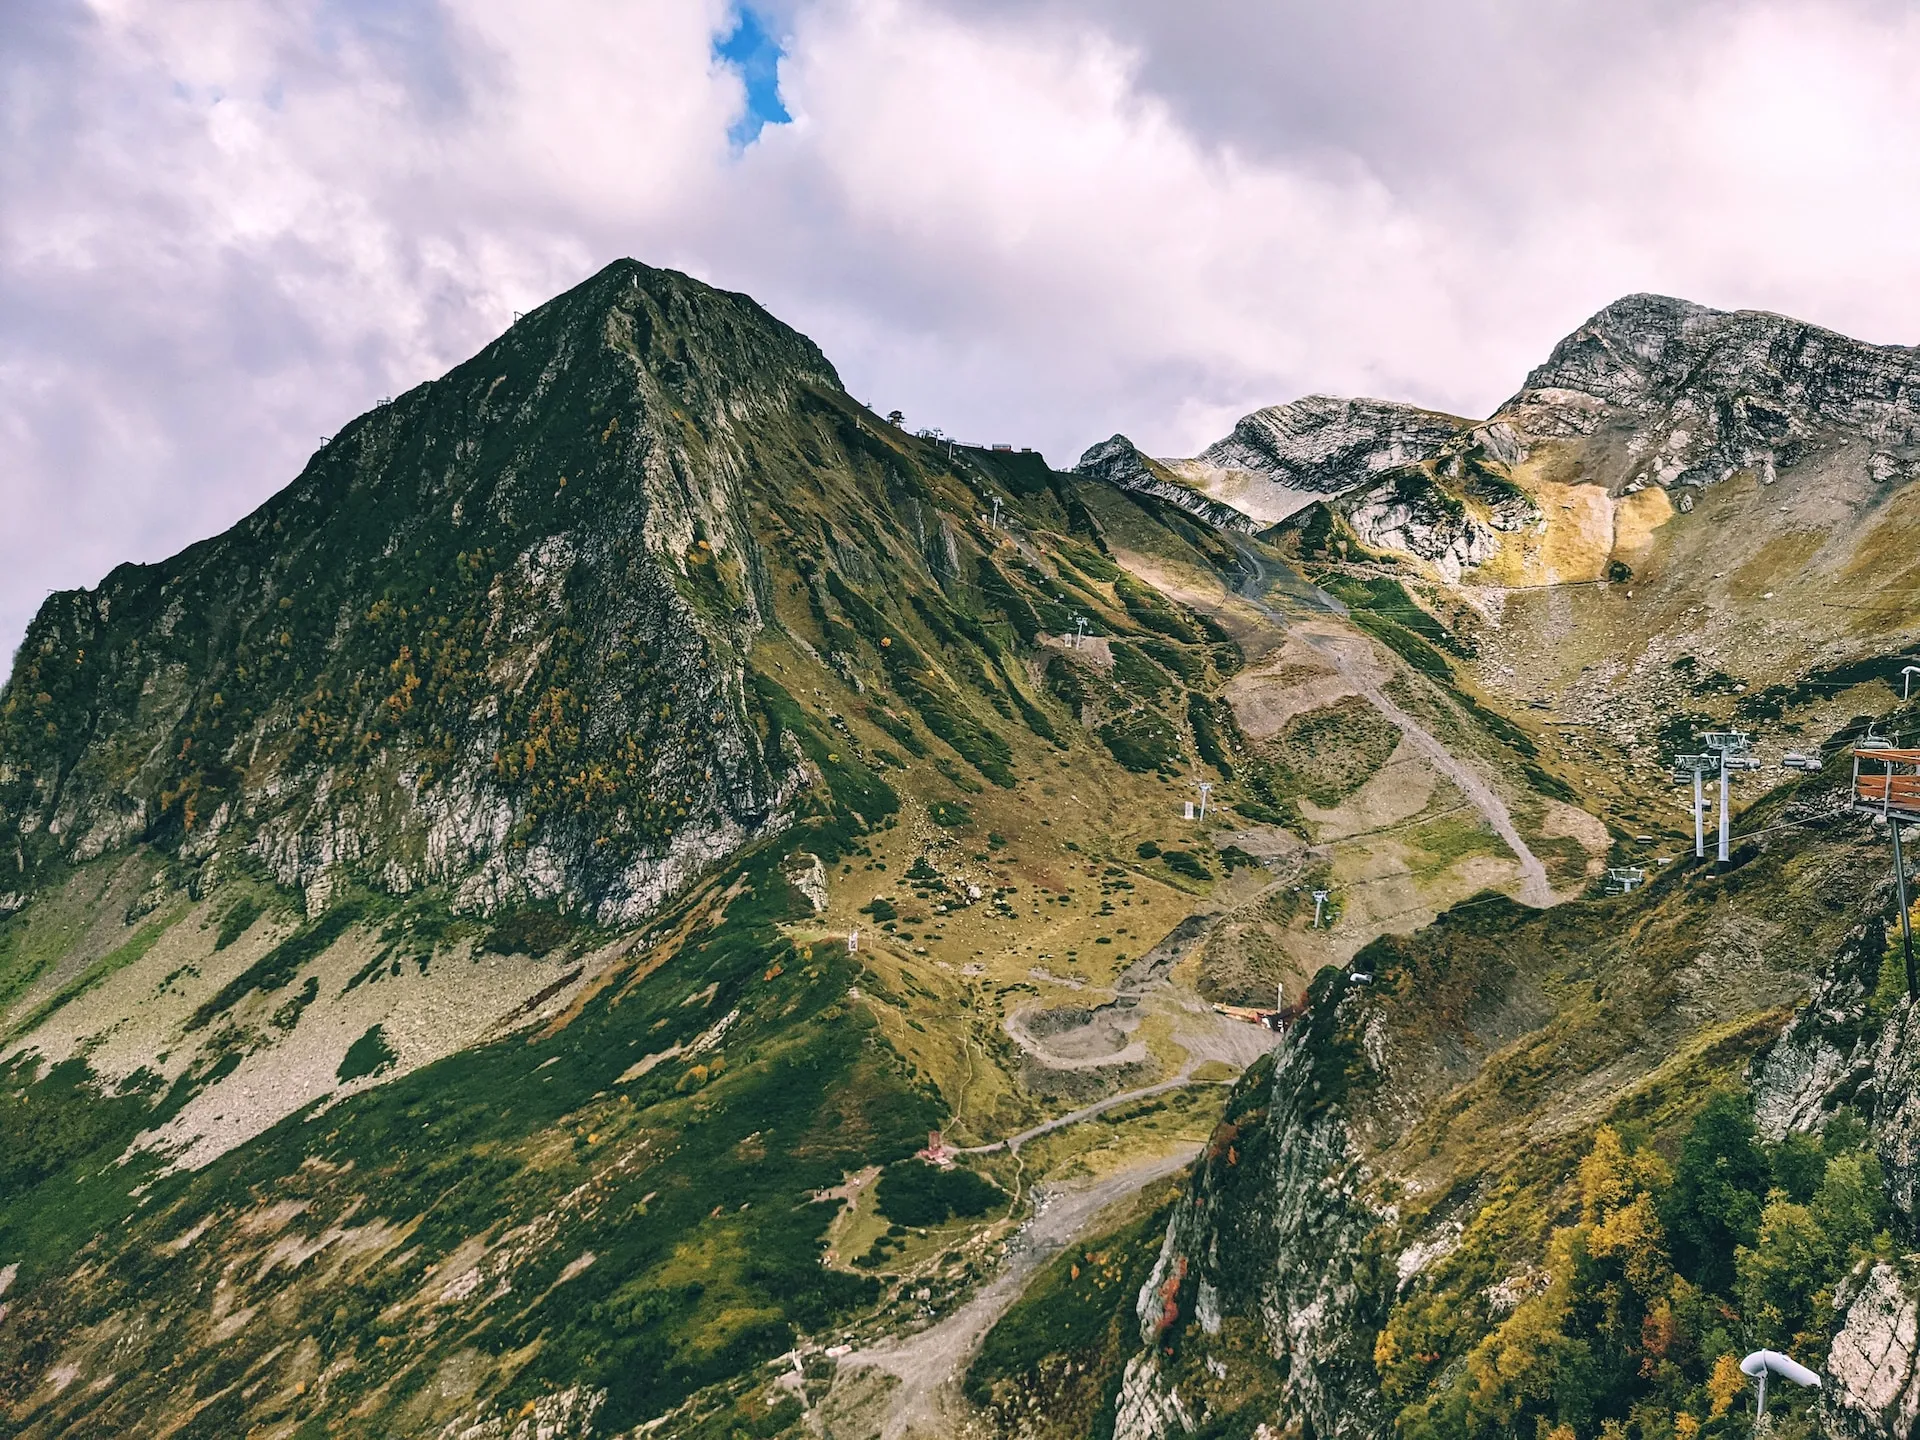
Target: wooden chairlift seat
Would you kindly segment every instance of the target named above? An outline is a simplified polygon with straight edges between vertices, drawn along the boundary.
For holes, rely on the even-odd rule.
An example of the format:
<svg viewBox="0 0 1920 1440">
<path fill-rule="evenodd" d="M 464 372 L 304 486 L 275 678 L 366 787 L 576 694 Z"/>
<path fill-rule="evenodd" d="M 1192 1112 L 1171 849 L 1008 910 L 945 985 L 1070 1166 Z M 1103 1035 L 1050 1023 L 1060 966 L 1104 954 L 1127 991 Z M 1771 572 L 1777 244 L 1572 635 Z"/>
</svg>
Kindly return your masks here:
<svg viewBox="0 0 1920 1440">
<path fill-rule="evenodd" d="M 1863 749 L 1856 746 L 1853 794 L 1853 809 L 1908 821 L 1920 820 L 1920 750 L 1884 748 Z"/>
</svg>

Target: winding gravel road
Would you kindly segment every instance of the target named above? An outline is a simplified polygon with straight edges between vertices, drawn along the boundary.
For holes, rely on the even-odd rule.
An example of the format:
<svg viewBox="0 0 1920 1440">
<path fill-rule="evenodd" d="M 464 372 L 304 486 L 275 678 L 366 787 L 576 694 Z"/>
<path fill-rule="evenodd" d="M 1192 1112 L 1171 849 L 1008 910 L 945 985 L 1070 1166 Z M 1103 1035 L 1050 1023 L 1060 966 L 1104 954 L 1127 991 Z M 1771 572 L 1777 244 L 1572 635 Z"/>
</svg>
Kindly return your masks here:
<svg viewBox="0 0 1920 1440">
<path fill-rule="evenodd" d="M 1330 662 L 1365 700 L 1391 722 L 1437 771 L 1454 783 L 1516 857 L 1522 874 L 1518 900 L 1537 909 L 1551 906 L 1555 901 L 1545 867 L 1519 834 L 1508 807 L 1481 772 L 1463 760 L 1347 662 L 1336 642 L 1301 630 L 1299 637 Z M 1229 535 L 1251 572 L 1239 588 L 1240 597 L 1270 619 L 1285 626 L 1288 618 L 1266 603 L 1266 595 L 1275 584 L 1287 579 L 1287 592 L 1332 614 L 1347 615 L 1349 607 L 1295 575 L 1284 575 L 1241 536 Z"/>
<path fill-rule="evenodd" d="M 840 1360 L 841 1372 L 874 1367 L 896 1378 L 900 1385 L 890 1394 L 879 1440 L 952 1435 L 959 1426 L 966 1402 L 958 1395 L 958 1385 L 979 1342 L 1021 1294 L 1032 1275 L 1072 1244 L 1105 1209 L 1149 1184 L 1190 1164 L 1200 1147 L 1194 1145 L 1123 1170 L 1083 1187 L 1043 1187 L 1035 1191 L 1035 1216 L 1010 1240 L 1003 1270 L 951 1315 L 919 1333 L 887 1340 Z"/>
</svg>

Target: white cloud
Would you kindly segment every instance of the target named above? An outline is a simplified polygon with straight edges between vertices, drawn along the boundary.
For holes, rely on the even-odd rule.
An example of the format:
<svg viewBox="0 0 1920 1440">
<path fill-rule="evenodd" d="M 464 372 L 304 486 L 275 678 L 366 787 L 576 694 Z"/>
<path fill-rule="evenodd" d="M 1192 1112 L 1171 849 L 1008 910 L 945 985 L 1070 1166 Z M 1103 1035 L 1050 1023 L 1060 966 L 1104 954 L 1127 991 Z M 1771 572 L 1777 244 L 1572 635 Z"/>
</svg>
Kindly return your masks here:
<svg viewBox="0 0 1920 1440">
<path fill-rule="evenodd" d="M 1920 20 L 1885 0 L 1755 4 L 1462 0 L 1438 8 L 1378 0 L 1342 5 L 977 0 L 944 8 L 895 0 L 782 0 L 773 24 L 791 39 L 781 87 L 794 119 L 735 154 L 726 137 L 744 102 L 739 78 L 711 57 L 725 0 L 398 1 L 50 0 L 0 16 L 0 644 L 10 648 L 47 586 L 91 583 L 120 558 L 155 559 L 228 523 L 291 478 L 317 440 L 361 408 L 464 357 L 522 310 L 625 253 L 754 294 L 823 344 L 859 395 L 971 437 L 1042 444 L 1058 462 L 1117 428 L 1161 452 L 1191 451 L 1246 409 L 1313 390 L 1366 391 L 1483 413 L 1589 311 L 1633 288 L 1778 309 L 1884 341 L 1920 333 L 1920 285 L 1909 242 L 1920 216 Z"/>
</svg>

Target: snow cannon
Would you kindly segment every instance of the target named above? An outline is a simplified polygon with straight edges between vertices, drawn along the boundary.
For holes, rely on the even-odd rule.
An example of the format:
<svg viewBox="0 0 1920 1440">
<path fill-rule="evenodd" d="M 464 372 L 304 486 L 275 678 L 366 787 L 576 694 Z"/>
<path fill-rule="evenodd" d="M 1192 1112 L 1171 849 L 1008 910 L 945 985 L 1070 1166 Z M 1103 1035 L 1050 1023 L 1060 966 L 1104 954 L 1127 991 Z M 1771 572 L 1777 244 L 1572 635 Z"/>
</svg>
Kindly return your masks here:
<svg viewBox="0 0 1920 1440">
<path fill-rule="evenodd" d="M 1784 1354 L 1768 1350 L 1758 1350 L 1745 1357 L 1740 1363 L 1741 1372 L 1757 1380 L 1756 1419 L 1766 1414 L 1767 1377 L 1770 1373 L 1805 1387 L 1820 1388 L 1821 1382 L 1818 1375 Z"/>
</svg>

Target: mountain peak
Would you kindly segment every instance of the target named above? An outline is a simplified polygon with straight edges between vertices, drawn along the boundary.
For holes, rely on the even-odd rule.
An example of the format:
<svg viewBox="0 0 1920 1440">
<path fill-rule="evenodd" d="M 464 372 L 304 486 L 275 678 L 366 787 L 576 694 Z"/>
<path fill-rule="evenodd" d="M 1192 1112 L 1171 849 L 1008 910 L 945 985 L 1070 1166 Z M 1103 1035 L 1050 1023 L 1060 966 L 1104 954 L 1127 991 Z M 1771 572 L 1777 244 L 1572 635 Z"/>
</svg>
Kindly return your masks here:
<svg viewBox="0 0 1920 1440">
<path fill-rule="evenodd" d="M 777 811 L 795 780 L 790 759 L 761 744 L 739 658 L 768 613 L 753 526 L 769 480 L 796 470 L 795 435 L 849 404 L 819 348 L 745 297 L 624 259 L 529 314 L 469 361 L 345 425 L 291 484 L 231 530 L 154 566 L 118 568 L 98 590 L 52 597 L 30 627 L 0 718 L 0 833 L 20 842 L 19 869 L 35 856 L 85 860 L 145 835 L 205 851 L 226 828 L 243 827 L 274 878 L 324 909 L 334 874 L 352 859 L 386 854 L 395 890 L 445 882 L 470 909 L 544 898 L 607 919 L 636 917 Z M 168 736 L 139 773 L 127 773 L 97 734 L 122 729 Z"/>
<path fill-rule="evenodd" d="M 1267 475 L 1275 482 L 1305 491 L 1330 494 L 1386 470 L 1427 458 L 1470 425 L 1469 421 L 1397 402 L 1316 394 L 1254 411 L 1237 422 L 1230 435 L 1210 446 L 1197 458 L 1209 465 Z"/>
<path fill-rule="evenodd" d="M 1913 436 L 1920 435 L 1920 349 L 1866 343 L 1791 317 L 1755 310 L 1721 311 L 1659 294 L 1632 294 L 1607 305 L 1561 341 L 1496 415 L 1523 435 L 1553 439 L 1621 431 L 1620 456 L 1602 465 L 1601 483 L 1711 484 L 1742 468 L 1768 477 L 1814 453 L 1830 432 L 1844 431 L 1867 439 L 1876 481 L 1909 471 Z"/>
</svg>

